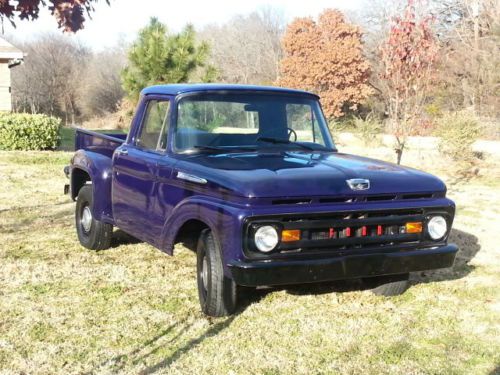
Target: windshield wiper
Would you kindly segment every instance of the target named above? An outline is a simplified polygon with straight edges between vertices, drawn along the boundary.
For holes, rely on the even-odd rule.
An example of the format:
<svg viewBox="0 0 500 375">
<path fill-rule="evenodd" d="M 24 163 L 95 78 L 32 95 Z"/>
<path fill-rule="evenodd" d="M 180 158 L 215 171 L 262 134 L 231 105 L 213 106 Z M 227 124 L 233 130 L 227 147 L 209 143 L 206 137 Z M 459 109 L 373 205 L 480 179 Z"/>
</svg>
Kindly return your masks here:
<svg viewBox="0 0 500 375">
<path fill-rule="evenodd" d="M 268 137 L 261 137 L 257 138 L 257 141 L 261 141 L 269 143 L 278 144 L 283 144 L 296 145 L 303 148 L 311 151 L 315 151 L 316 149 L 310 146 L 302 144 L 302 143 L 292 141 L 284 139 Z"/>
<path fill-rule="evenodd" d="M 236 151 L 255 151 L 258 150 L 254 147 L 241 147 L 243 146 L 237 147 L 221 147 L 217 146 L 199 145 L 194 145 L 193 148 L 196 149 L 208 151 L 215 151 L 219 152 L 221 151 L 225 152 Z"/>
</svg>

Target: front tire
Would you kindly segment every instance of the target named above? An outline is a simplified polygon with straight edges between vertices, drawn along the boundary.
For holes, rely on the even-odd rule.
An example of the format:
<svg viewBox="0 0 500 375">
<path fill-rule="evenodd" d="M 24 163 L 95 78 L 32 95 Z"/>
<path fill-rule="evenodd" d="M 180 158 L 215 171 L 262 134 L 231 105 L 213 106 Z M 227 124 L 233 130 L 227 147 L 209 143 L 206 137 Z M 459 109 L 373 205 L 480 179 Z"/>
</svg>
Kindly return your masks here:
<svg viewBox="0 0 500 375">
<path fill-rule="evenodd" d="M 224 276 L 222 256 L 220 247 L 213 234 L 210 230 L 207 229 L 202 232 L 197 245 L 197 279 L 199 299 L 202 311 L 209 316 L 218 317 L 231 315 L 236 310 L 238 289 L 234 281 Z"/>
<path fill-rule="evenodd" d="M 85 185 L 80 189 L 78 194 L 75 212 L 75 221 L 78 238 L 81 245 L 91 250 L 104 250 L 110 248 L 113 227 L 112 225 L 96 220 L 93 216 L 92 210 L 93 204 L 93 194 L 91 185 Z"/>
<path fill-rule="evenodd" d="M 381 276 L 369 278 L 364 278 L 363 283 L 370 289 L 373 294 L 383 296 L 395 296 L 403 294 L 409 287 L 409 272 L 404 274 L 394 275 Z"/>
</svg>

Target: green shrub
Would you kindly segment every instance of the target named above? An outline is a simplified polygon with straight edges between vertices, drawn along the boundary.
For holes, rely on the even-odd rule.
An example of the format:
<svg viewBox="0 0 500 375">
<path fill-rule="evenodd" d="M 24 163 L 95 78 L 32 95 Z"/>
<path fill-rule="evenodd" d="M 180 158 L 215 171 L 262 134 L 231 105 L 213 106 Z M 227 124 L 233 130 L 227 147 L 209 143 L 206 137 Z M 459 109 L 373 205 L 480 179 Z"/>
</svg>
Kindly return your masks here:
<svg viewBox="0 0 500 375">
<path fill-rule="evenodd" d="M 330 127 L 331 132 L 336 133 L 348 132 L 352 132 L 354 127 L 353 122 L 353 116 L 349 115 L 350 116 L 345 116 L 338 118 L 333 117 L 328 119 L 329 129 Z"/>
<path fill-rule="evenodd" d="M 482 128 L 476 116 L 466 110 L 460 112 L 448 113 L 444 115 L 439 119 L 437 124 L 436 135 L 440 137 L 439 148 L 440 152 L 449 157 L 454 161 L 457 162 L 459 167 L 464 168 L 473 164 L 476 159 L 472 147 L 473 143 L 477 140 L 481 133 Z"/>
<path fill-rule="evenodd" d="M 383 131 L 383 127 L 382 123 L 375 118 L 369 115 L 365 119 L 358 117 L 354 118 L 353 122 L 355 130 L 366 145 L 373 145 L 380 142 L 379 136 Z"/>
<path fill-rule="evenodd" d="M 432 118 L 439 118 L 441 115 L 442 117 L 442 111 L 441 107 L 438 103 L 434 102 L 429 104 L 424 108 L 424 109 L 427 114 L 428 115 Z"/>
<path fill-rule="evenodd" d="M 43 150 L 54 149 L 58 146 L 60 139 L 59 132 L 61 124 L 60 119 L 40 114 L 6 114 L 0 114 L 0 149 L 7 150 Z"/>
</svg>

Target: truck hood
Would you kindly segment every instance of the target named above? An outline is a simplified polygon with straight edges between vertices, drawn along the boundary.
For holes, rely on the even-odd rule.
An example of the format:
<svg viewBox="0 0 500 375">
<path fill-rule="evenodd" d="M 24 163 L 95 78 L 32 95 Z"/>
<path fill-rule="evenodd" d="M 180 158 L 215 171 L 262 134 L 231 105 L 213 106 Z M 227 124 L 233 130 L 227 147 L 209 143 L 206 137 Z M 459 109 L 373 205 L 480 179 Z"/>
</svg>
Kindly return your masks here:
<svg viewBox="0 0 500 375">
<path fill-rule="evenodd" d="M 372 159 L 342 153 L 306 152 L 282 152 L 280 153 L 253 153 L 199 154 L 190 156 L 177 164 L 177 170 L 204 178 L 209 182 L 209 186 L 215 185 L 236 195 L 247 197 L 269 198 L 280 197 L 331 196 L 361 194 L 377 194 L 429 192 L 446 192 L 445 184 L 439 179 L 429 174 L 414 169 Z M 370 179 L 370 189 L 354 192 L 345 181 L 354 178 Z"/>
</svg>

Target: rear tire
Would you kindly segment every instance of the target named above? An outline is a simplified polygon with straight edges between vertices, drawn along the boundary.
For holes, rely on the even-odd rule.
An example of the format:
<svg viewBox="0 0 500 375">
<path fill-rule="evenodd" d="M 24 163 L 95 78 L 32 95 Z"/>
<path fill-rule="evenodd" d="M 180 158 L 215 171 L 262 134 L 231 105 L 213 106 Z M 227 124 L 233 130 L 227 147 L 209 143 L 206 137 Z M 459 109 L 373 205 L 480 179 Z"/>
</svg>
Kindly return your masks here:
<svg viewBox="0 0 500 375">
<path fill-rule="evenodd" d="M 85 185 L 80 189 L 78 194 L 75 212 L 75 221 L 78 238 L 81 245 L 91 250 L 104 250 L 109 248 L 111 244 L 113 226 L 95 219 L 92 212 L 93 202 L 93 194 L 91 185 Z"/>
<path fill-rule="evenodd" d="M 363 283 L 370 288 L 372 293 L 376 295 L 387 296 L 395 296 L 403 294 L 407 290 L 409 286 L 409 273 L 404 274 L 381 276 L 369 278 L 364 278 Z"/>
<path fill-rule="evenodd" d="M 231 315 L 236 310 L 238 293 L 238 288 L 234 281 L 224 276 L 222 256 L 220 247 L 214 236 L 210 230 L 207 229 L 201 232 L 197 247 L 197 280 L 199 299 L 202 311 L 209 316 L 218 317 Z"/>
</svg>

